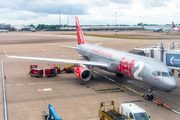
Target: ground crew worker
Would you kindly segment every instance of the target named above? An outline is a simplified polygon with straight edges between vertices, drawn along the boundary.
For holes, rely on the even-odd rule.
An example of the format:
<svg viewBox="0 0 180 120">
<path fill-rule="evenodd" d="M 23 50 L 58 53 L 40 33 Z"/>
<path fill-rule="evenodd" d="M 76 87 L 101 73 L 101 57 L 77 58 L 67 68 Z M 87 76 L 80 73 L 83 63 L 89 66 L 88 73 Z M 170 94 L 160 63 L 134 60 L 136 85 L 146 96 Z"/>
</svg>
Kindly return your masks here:
<svg viewBox="0 0 180 120">
<path fill-rule="evenodd" d="M 60 74 L 60 65 L 58 65 L 58 68 Z"/>
</svg>

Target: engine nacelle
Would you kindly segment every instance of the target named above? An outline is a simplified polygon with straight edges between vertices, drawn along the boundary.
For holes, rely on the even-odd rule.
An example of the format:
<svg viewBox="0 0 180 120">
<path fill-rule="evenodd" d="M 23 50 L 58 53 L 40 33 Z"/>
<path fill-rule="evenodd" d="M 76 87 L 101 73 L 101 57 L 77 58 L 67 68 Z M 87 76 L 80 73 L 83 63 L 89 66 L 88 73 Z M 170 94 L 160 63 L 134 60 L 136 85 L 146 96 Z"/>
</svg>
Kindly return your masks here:
<svg viewBox="0 0 180 120">
<path fill-rule="evenodd" d="M 92 75 L 91 76 L 91 71 L 87 68 L 85 68 L 80 66 L 78 67 L 74 70 L 75 75 L 81 80 L 86 81 L 90 80 Z"/>
</svg>

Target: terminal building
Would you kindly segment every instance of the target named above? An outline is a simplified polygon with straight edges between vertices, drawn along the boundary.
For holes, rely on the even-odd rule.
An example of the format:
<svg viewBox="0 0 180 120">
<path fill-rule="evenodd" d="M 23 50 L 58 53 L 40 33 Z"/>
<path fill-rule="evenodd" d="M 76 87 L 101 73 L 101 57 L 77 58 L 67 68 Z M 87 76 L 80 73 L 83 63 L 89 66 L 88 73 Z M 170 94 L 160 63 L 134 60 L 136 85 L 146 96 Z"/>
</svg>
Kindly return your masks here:
<svg viewBox="0 0 180 120">
<path fill-rule="evenodd" d="M 140 26 L 95 26 L 97 25 L 93 26 L 88 25 L 80 27 L 83 29 L 81 30 L 92 31 L 96 31 L 103 30 L 101 31 L 115 30 L 140 30 L 144 29 Z M 63 31 L 64 30 L 76 30 L 76 27 L 75 26 L 71 26 L 69 27 L 62 27 L 59 29 Z"/>
</svg>

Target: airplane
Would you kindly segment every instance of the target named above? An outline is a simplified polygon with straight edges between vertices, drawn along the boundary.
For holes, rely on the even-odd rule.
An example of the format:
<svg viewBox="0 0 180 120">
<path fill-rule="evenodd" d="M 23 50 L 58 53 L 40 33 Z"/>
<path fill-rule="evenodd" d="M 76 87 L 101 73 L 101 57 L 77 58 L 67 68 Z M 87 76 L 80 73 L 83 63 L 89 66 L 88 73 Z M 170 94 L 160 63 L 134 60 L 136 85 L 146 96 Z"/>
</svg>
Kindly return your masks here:
<svg viewBox="0 0 180 120">
<path fill-rule="evenodd" d="M 156 28 L 148 27 L 144 27 L 144 25 L 141 21 L 141 27 L 145 29 L 146 30 L 157 32 L 162 31 L 162 28 Z"/>
<path fill-rule="evenodd" d="M 1 33 L 6 32 L 7 34 L 8 30 L 0 30 Z"/>
<path fill-rule="evenodd" d="M 180 27 L 176 27 L 174 23 L 175 22 L 172 22 L 173 30 L 175 30 L 180 31 Z"/>
<path fill-rule="evenodd" d="M 164 32 L 170 33 L 169 32 L 173 29 L 169 28 L 164 28 L 160 27 L 162 28 L 158 27 L 144 27 L 144 25 L 141 21 L 141 26 L 143 29 L 156 32 L 161 32 L 159 31 Z"/>
<path fill-rule="evenodd" d="M 75 75 L 81 80 L 84 81 L 88 81 L 90 80 L 92 76 L 91 69 L 94 67 L 99 67 L 99 68 L 109 72 L 115 73 L 117 77 L 124 77 L 125 75 L 129 76 L 150 86 L 149 89 L 149 93 L 152 94 L 153 87 L 154 88 L 155 88 L 166 91 L 171 91 L 177 88 L 177 82 L 171 70 L 162 62 L 158 60 L 138 55 L 133 54 L 126 52 L 108 48 L 103 47 L 98 45 L 89 44 L 85 41 L 81 28 L 78 18 L 79 17 L 75 17 L 76 26 L 77 34 L 77 40 L 78 44 L 74 47 L 61 45 L 53 45 L 56 46 L 74 49 L 78 50 L 77 51 L 81 57 L 88 61 L 78 60 L 63 59 L 51 58 L 45 58 L 31 57 L 17 56 L 13 56 L 7 55 L 5 49 L 4 49 L 6 56 L 10 58 L 29 59 L 34 60 L 49 61 L 67 63 L 72 63 L 77 65 L 77 66 L 74 71 Z"/>
</svg>

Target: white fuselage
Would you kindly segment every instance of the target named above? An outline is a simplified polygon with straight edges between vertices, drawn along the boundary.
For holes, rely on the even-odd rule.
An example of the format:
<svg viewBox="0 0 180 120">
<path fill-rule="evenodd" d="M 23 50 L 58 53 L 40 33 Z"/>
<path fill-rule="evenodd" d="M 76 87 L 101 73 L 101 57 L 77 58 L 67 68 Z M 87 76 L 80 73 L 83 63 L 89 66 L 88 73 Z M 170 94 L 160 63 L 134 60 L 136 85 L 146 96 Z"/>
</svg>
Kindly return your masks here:
<svg viewBox="0 0 180 120">
<path fill-rule="evenodd" d="M 153 71 L 170 72 L 170 69 L 163 63 L 162 62 L 155 59 L 150 58 L 125 52 L 108 48 L 103 47 L 90 44 L 80 44 L 75 46 L 78 48 L 77 50 L 84 58 L 85 59 L 89 61 L 104 62 L 108 64 L 108 66 L 106 67 L 100 67 L 100 68 L 110 72 L 124 74 L 132 77 L 136 79 L 146 83 L 146 84 L 156 88 L 158 88 L 162 90 L 173 90 L 176 88 L 177 84 L 177 82 L 174 76 L 171 77 L 155 76 L 152 75 Z"/>
</svg>

